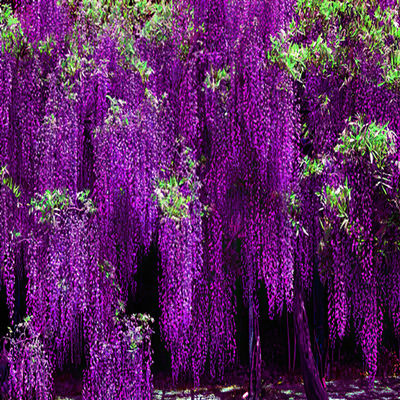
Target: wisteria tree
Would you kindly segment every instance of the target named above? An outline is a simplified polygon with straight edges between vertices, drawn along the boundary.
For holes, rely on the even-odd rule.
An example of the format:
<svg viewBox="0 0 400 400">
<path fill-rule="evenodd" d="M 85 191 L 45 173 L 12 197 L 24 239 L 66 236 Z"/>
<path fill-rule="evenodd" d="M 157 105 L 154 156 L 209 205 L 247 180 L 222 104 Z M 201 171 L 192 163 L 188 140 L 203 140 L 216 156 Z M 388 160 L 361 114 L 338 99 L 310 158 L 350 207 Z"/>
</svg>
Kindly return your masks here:
<svg viewBox="0 0 400 400">
<path fill-rule="evenodd" d="M 314 270 L 328 292 L 328 323 L 332 345 L 352 329 L 356 332 L 372 386 L 375 376 L 384 309 L 390 311 L 395 329 L 399 333 L 400 244 L 399 149 L 399 6 L 396 1 L 304 0 L 267 1 L 213 0 L 138 1 L 118 0 L 18 0 L 0 7 L 0 268 L 0 281 L 6 290 L 9 313 L 10 372 L 8 396 L 12 399 L 52 399 L 54 373 L 72 364 L 84 366 L 83 399 L 151 399 L 152 388 L 151 316 L 127 313 L 128 297 L 135 293 L 138 266 L 153 244 L 157 247 L 159 266 L 160 333 L 170 355 L 173 380 L 187 375 L 197 387 L 202 376 L 220 377 L 237 359 L 234 283 L 241 281 L 249 319 L 249 399 L 261 398 L 261 354 L 258 287 L 265 284 L 269 317 L 281 316 L 284 308 L 293 314 L 307 399 L 328 399 L 312 350 L 305 304 L 312 290 Z M 26 276 L 26 315 L 18 315 L 16 284 Z"/>
</svg>

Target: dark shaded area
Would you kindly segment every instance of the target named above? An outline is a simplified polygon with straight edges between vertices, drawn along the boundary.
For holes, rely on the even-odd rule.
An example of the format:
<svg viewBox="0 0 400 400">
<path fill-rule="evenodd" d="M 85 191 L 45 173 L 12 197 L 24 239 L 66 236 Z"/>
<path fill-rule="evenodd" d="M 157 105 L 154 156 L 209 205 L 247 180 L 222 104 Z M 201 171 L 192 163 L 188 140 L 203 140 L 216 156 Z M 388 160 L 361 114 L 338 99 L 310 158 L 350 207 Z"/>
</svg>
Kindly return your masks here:
<svg viewBox="0 0 400 400">
<path fill-rule="evenodd" d="M 151 315 L 155 320 L 153 327 L 154 333 L 152 336 L 153 360 L 154 361 L 152 369 L 154 374 L 161 373 L 168 374 L 171 366 L 170 357 L 168 353 L 165 349 L 161 339 L 159 322 L 161 313 L 159 303 L 158 282 L 160 273 L 158 251 L 156 246 L 153 243 L 148 254 L 142 256 L 138 268 L 135 279 L 136 281 L 136 289 L 133 297 L 131 293 L 128 299 L 127 310 L 128 313 L 146 313 Z"/>
<path fill-rule="evenodd" d="M 94 183 L 95 178 L 93 168 L 94 151 L 91 137 L 91 133 L 92 121 L 89 119 L 84 119 L 84 130 L 83 153 L 82 160 L 80 164 L 79 173 L 78 187 L 78 191 L 88 189 L 92 192 L 93 191 Z"/>
<path fill-rule="evenodd" d="M 153 357 L 153 374 L 170 375 L 170 357 L 161 339 L 159 326 L 160 314 L 158 287 L 158 282 L 160 274 L 158 254 L 156 246 L 152 245 L 148 254 L 143 256 L 136 275 L 136 290 L 134 296 L 130 295 L 128 299 L 127 313 L 149 313 L 155 320 L 153 327 L 154 333 L 152 337 Z M 282 319 L 270 320 L 268 316 L 268 308 L 265 284 L 259 280 L 256 293 L 259 306 L 259 321 L 263 366 L 273 367 L 276 371 L 275 375 L 285 371 L 287 360 L 287 352 L 286 325 Z M 243 366 L 246 370 L 249 366 L 249 317 L 248 308 L 243 299 L 243 293 L 242 280 L 237 278 L 235 288 L 237 311 L 235 316 L 236 330 L 237 356 L 237 366 Z"/>
<path fill-rule="evenodd" d="M 8 313 L 8 308 L 6 302 L 6 290 L 4 284 L 0 285 L 0 335 L 3 336 L 7 333 L 7 327 L 9 326 L 10 322 L 10 321 Z"/>
</svg>

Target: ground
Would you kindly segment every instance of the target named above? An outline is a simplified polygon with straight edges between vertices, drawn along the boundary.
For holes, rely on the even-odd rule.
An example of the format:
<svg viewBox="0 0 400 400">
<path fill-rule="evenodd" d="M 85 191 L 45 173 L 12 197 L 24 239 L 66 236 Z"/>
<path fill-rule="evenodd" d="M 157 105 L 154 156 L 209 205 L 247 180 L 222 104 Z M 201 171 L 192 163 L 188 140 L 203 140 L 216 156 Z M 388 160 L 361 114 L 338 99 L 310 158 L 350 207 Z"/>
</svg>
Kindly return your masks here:
<svg viewBox="0 0 400 400">
<path fill-rule="evenodd" d="M 327 387 L 330 400 L 398 400 L 400 397 L 400 378 L 391 377 L 383 380 L 379 379 L 375 381 L 375 388 L 369 391 L 367 387 L 367 383 L 365 379 L 348 380 L 344 379 L 332 381 L 327 381 Z M 153 400 L 241 400 L 246 392 L 246 387 L 239 384 L 209 385 L 205 386 L 193 391 L 183 387 L 172 390 L 170 382 L 164 380 L 163 382 L 159 379 L 155 381 L 155 388 Z M 274 400 L 306 400 L 302 383 L 300 378 L 294 378 L 276 377 L 278 378 L 265 383 L 263 387 L 263 399 Z M 56 380 L 56 391 L 58 395 L 57 400 L 81 400 L 81 395 L 79 394 L 81 387 L 80 383 L 76 380 L 71 379 L 67 382 L 65 378 Z"/>
<path fill-rule="evenodd" d="M 345 399 L 364 400 L 398 400 L 400 397 L 400 378 L 390 378 L 384 383 L 377 381 L 373 390 L 368 391 L 366 382 L 361 380 L 355 381 L 327 381 L 327 387 L 330 400 L 341 400 Z M 159 390 L 155 390 L 154 400 L 236 400 L 243 399 L 243 396 L 246 392 L 245 388 L 234 385 L 232 386 L 205 388 L 200 389 L 192 393 L 188 390 L 175 391 Z M 264 385 L 263 399 L 274 400 L 306 400 L 302 383 L 275 382 Z"/>
</svg>

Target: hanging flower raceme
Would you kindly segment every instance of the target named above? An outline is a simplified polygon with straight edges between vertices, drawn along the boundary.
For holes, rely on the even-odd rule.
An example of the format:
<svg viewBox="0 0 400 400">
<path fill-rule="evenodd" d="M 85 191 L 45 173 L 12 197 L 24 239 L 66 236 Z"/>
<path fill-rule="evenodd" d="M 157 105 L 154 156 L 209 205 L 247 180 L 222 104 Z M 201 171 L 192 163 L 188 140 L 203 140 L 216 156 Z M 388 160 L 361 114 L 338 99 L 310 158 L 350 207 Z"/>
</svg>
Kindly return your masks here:
<svg viewBox="0 0 400 400">
<path fill-rule="evenodd" d="M 39 134 L 35 141 L 36 143 L 36 165 L 39 183 L 38 191 L 52 190 L 59 187 L 66 187 L 76 192 L 77 188 L 79 165 L 78 161 L 81 131 L 78 127 L 74 111 L 71 105 L 71 101 L 66 98 L 58 86 L 56 77 L 54 73 L 50 79 L 50 95 L 46 107 L 46 115 Z"/>
<path fill-rule="evenodd" d="M 160 211 L 159 249 L 161 262 L 160 303 L 162 313 L 160 322 L 162 334 L 171 353 L 173 375 L 176 380 L 180 372 L 201 371 L 203 365 L 191 365 L 191 357 L 193 353 L 192 342 L 196 334 L 205 336 L 206 332 L 194 332 L 196 305 L 193 300 L 198 298 L 196 290 L 202 287 L 203 254 L 202 247 L 202 238 L 203 232 L 201 219 L 203 211 L 199 198 L 200 183 L 196 174 L 197 164 L 193 158 L 193 152 L 187 147 L 183 155 L 181 163 L 177 170 L 179 175 L 173 175 L 166 179 L 160 179 L 155 189 L 155 195 Z M 205 359 L 197 354 L 194 358 L 203 363 Z M 198 383 L 198 375 L 194 380 Z M 208 351 L 204 347 L 201 351 Z"/>
<path fill-rule="evenodd" d="M 236 272 L 231 259 L 227 257 L 227 253 L 232 251 L 231 246 L 233 239 L 229 236 L 230 230 L 225 222 L 231 218 L 233 213 L 226 201 L 227 191 L 229 160 L 229 123 L 230 117 L 227 103 L 231 95 L 230 90 L 230 66 L 226 64 L 226 40 L 216 41 L 215 35 L 207 35 L 208 62 L 210 66 L 210 70 L 206 72 L 204 87 L 205 94 L 204 113 L 198 112 L 205 119 L 199 123 L 204 126 L 205 131 L 204 142 L 205 153 L 200 158 L 201 171 L 206 171 L 203 191 L 207 209 L 205 223 L 204 269 L 203 273 L 207 284 L 207 294 L 203 301 L 207 317 L 209 334 L 208 353 L 211 376 L 223 376 L 224 370 L 235 360 L 235 332 L 234 309 L 235 301 L 233 293 Z M 212 20 L 207 22 L 211 32 L 220 28 L 218 35 L 222 36 L 224 27 L 220 27 L 223 10 L 222 4 L 210 4 L 213 13 Z M 196 319 L 203 318 L 198 313 Z"/>
<path fill-rule="evenodd" d="M 11 330 L 6 338 L 9 342 L 10 348 L 8 354 L 8 358 L 10 365 L 9 390 L 10 398 L 42 400 L 50 400 L 54 397 L 53 380 L 54 365 L 51 354 L 45 347 L 43 340 L 43 336 L 38 333 L 31 324 L 31 317 L 26 317 L 24 321 L 16 326 Z"/>
<path fill-rule="evenodd" d="M 83 392 L 83 398 L 87 400 L 116 398 L 127 399 L 138 399 L 151 400 L 153 387 L 150 368 L 152 363 L 150 340 L 151 332 L 150 323 L 155 321 L 146 315 L 126 315 L 121 286 L 119 285 L 115 267 L 105 260 L 104 262 L 93 267 L 91 273 L 91 285 L 87 290 L 92 302 L 87 306 L 91 313 L 85 317 L 85 329 L 89 346 L 89 369 L 84 373 Z"/>
<path fill-rule="evenodd" d="M 83 399 L 88 400 L 118 398 L 123 399 L 148 400 L 152 398 L 151 363 L 150 335 L 151 331 L 148 325 L 148 318 L 142 318 L 133 316 L 121 319 L 116 324 L 110 335 L 96 340 L 90 348 L 89 356 L 91 361 L 89 369 L 84 374 Z"/>
<path fill-rule="evenodd" d="M 8 171 L 7 165 L 3 165 L 0 170 L 0 215 L 2 227 L 0 231 L 1 244 L 0 245 L 0 263 L 1 267 L 0 274 L 0 284 L 5 286 L 6 292 L 6 300 L 9 312 L 10 319 L 13 324 L 16 317 L 15 311 L 15 289 L 16 279 L 22 276 L 22 267 L 15 262 L 21 250 L 20 239 L 22 227 L 22 223 L 19 211 L 21 196 L 21 190 L 19 185 L 17 185 Z"/>
<path fill-rule="evenodd" d="M 150 134 L 146 137 L 144 130 L 147 126 L 151 132 L 151 117 L 142 119 L 139 109 L 144 106 L 138 103 L 136 112 L 127 108 L 124 100 L 113 98 L 107 95 L 110 105 L 106 119 L 102 127 L 97 129 L 94 140 L 94 153 L 95 157 L 94 170 L 97 178 L 95 184 L 95 191 L 98 203 L 100 220 L 103 239 L 101 251 L 105 258 L 118 267 L 120 276 L 128 277 L 127 286 L 132 284 L 137 262 L 137 254 L 141 245 L 147 252 L 155 229 L 156 208 L 151 196 L 153 188 L 153 179 L 155 167 L 153 162 L 156 157 L 158 142 L 156 137 L 152 138 Z"/>
<path fill-rule="evenodd" d="M 55 352 L 57 364 L 62 369 L 65 362 L 80 363 L 82 351 L 82 326 L 81 317 L 90 301 L 87 297 L 88 287 L 90 280 L 88 276 L 90 252 L 85 246 L 91 223 L 90 215 L 95 211 L 94 205 L 87 192 L 80 192 L 75 200 L 66 189 L 62 190 L 58 189 L 52 192 L 46 191 L 43 195 L 37 194 L 31 201 L 31 209 L 38 221 L 37 233 L 28 239 L 30 246 L 27 252 L 30 256 L 28 266 L 28 284 L 27 303 L 34 328 L 47 340 L 46 344 Z M 43 238 L 42 224 L 48 228 Z M 44 280 L 47 285 L 41 285 Z"/>
</svg>

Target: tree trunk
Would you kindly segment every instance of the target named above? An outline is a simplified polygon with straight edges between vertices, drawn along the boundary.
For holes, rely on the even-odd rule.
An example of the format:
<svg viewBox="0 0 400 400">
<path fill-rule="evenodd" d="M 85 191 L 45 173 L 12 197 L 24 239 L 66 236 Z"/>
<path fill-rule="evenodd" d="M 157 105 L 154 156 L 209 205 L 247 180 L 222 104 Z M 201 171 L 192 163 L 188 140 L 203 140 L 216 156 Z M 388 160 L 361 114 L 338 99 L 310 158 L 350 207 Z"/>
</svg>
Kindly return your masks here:
<svg viewBox="0 0 400 400">
<path fill-rule="evenodd" d="M 294 293 L 294 319 L 301 367 L 303 375 L 305 392 L 308 400 L 328 400 L 328 395 L 321 381 L 314 357 L 312 352 L 308 322 L 304 301 L 304 295 L 300 279 L 295 272 Z"/>
<path fill-rule="evenodd" d="M 314 264 L 312 289 L 313 305 L 313 339 L 315 340 L 314 353 L 316 360 L 319 373 L 322 379 L 325 375 L 326 346 L 326 337 L 324 328 L 326 323 L 325 296 L 324 288 L 321 282 L 318 269 L 319 258 L 317 256 Z"/>
<path fill-rule="evenodd" d="M 255 289 L 256 282 L 254 274 L 254 269 L 248 273 L 250 275 L 248 292 L 249 306 L 249 364 L 250 368 L 249 385 L 249 395 L 248 400 L 259 400 L 261 397 L 261 355 L 260 336 L 258 320 L 258 310 Z"/>
</svg>

